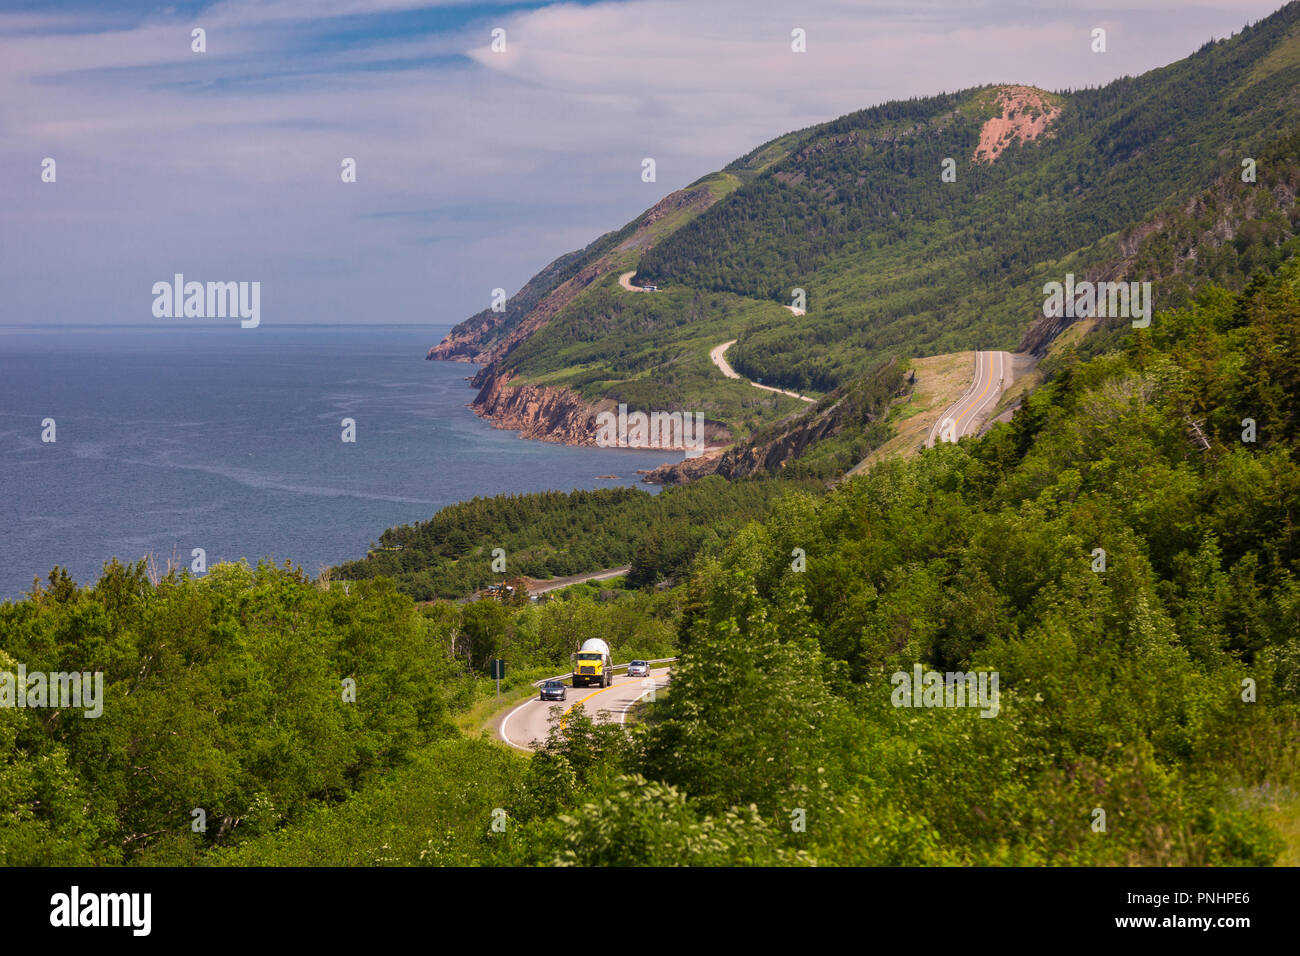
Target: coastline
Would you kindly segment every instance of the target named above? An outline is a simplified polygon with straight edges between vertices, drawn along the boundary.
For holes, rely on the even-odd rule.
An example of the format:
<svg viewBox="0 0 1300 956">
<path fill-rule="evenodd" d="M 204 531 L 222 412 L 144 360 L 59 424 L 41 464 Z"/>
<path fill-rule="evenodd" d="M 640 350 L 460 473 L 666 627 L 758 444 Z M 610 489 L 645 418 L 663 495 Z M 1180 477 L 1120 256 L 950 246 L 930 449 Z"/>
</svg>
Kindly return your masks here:
<svg viewBox="0 0 1300 956">
<path fill-rule="evenodd" d="M 427 360 L 477 366 L 477 372 L 464 377 L 471 388 L 478 388 L 477 394 L 466 406 L 497 429 L 516 432 L 518 438 L 577 447 L 600 447 L 609 450 L 684 452 L 691 450 L 681 443 L 640 448 L 599 445 L 596 439 L 598 415 L 617 412 L 617 404 L 609 398 L 592 404 L 570 389 L 526 383 L 514 384 L 514 376 L 493 371 L 493 363 L 482 363 L 468 357 L 434 357 L 435 348 L 426 356 Z M 733 444 L 730 432 L 723 423 L 705 420 L 705 444 L 701 454 L 678 461 L 667 461 L 651 470 L 638 469 L 644 483 L 659 484 L 651 478 L 668 468 L 677 468 L 685 462 L 715 459 Z"/>
</svg>

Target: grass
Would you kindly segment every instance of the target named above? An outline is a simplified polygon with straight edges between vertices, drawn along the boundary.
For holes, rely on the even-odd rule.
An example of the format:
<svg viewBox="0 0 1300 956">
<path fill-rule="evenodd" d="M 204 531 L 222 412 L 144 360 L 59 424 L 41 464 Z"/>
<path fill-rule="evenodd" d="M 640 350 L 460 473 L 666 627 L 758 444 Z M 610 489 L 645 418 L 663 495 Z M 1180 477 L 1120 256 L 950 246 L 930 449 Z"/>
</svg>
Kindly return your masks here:
<svg viewBox="0 0 1300 956">
<path fill-rule="evenodd" d="M 916 375 L 916 387 L 910 400 L 900 400 L 891 409 L 887 422 L 894 430 L 894 436 L 851 470 L 849 475 L 860 473 L 880 461 L 893 456 L 911 457 L 923 447 L 931 427 L 946 408 L 956 401 L 969 386 L 973 372 L 973 352 L 964 351 L 913 359 L 911 366 Z"/>
<path fill-rule="evenodd" d="M 1283 42 L 1279 44 L 1257 64 L 1248 77 L 1248 83 L 1254 83 L 1267 78 L 1273 74 L 1289 67 L 1300 66 L 1300 28 L 1294 26 Z"/>
<path fill-rule="evenodd" d="M 1285 843 L 1285 848 L 1275 862 L 1275 866 L 1300 867 L 1300 796 L 1295 796 L 1290 799 L 1278 802 L 1263 811 L 1263 819 L 1275 830 Z"/>
<path fill-rule="evenodd" d="M 517 705 L 538 693 L 537 688 L 533 686 L 533 682 L 556 675 L 558 669 L 554 665 L 548 668 L 535 668 L 509 675 L 503 682 L 502 692 L 499 699 L 495 692 L 495 682 L 488 680 L 483 681 L 480 698 L 467 709 L 454 715 L 453 722 L 462 733 L 471 738 L 481 737 L 485 732 L 494 737 L 495 722 L 500 713 L 508 707 Z"/>
</svg>

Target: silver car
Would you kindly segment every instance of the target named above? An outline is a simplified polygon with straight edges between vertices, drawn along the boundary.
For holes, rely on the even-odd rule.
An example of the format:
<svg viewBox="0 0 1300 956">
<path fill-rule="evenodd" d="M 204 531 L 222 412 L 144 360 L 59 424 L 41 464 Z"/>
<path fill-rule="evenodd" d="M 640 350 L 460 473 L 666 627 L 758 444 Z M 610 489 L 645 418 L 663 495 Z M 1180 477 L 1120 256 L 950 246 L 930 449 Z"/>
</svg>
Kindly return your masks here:
<svg viewBox="0 0 1300 956">
<path fill-rule="evenodd" d="M 629 663 L 626 674 L 630 677 L 648 677 L 650 674 L 650 665 L 647 661 L 635 660 Z"/>
</svg>

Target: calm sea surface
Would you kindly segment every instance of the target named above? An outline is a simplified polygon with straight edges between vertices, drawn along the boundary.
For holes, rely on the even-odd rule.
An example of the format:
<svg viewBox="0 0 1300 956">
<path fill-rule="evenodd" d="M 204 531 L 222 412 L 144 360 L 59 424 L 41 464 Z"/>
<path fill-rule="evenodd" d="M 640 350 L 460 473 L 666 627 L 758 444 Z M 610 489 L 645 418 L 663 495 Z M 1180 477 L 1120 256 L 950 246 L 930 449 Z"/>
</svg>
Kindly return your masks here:
<svg viewBox="0 0 1300 956">
<path fill-rule="evenodd" d="M 0 328 L 0 599 L 17 598 L 56 564 L 67 568 L 79 583 L 92 583 L 110 557 L 134 560 L 152 552 L 163 567 L 171 556 L 188 566 L 192 548 L 205 548 L 208 564 L 241 558 L 291 560 L 309 572 L 362 555 L 385 528 L 428 518 L 442 506 L 477 496 L 637 484 L 636 469 L 682 459 L 681 453 L 579 448 L 520 440 L 514 433 L 495 429 L 464 406 L 474 397 L 465 380 L 475 366 L 424 361 L 423 354 L 448 330 L 446 326 L 318 326 L 241 328 L 196 326 Z M 343 417 L 356 420 L 356 444 L 341 442 Z M 56 442 L 42 443 L 42 420 L 54 418 Z"/>
</svg>

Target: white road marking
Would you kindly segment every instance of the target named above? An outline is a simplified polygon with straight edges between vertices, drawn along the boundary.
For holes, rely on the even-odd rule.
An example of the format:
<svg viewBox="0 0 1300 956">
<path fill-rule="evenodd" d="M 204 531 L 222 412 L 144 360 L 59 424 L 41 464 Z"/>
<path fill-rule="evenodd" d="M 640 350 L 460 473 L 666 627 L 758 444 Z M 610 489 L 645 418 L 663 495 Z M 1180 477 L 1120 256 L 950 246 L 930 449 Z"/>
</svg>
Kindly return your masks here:
<svg viewBox="0 0 1300 956">
<path fill-rule="evenodd" d="M 625 719 L 632 706 L 634 706 L 641 699 L 649 694 L 657 691 L 661 687 L 656 680 L 654 686 L 648 688 L 626 705 L 619 713 L 618 719 L 620 724 L 625 724 Z"/>
<path fill-rule="evenodd" d="M 952 440 L 957 440 L 969 433 L 971 425 L 975 423 L 986 406 L 985 396 L 991 385 L 994 389 L 993 402 L 1004 392 L 1006 354 L 999 350 L 994 352 L 976 352 L 976 370 L 973 382 L 959 399 L 947 408 L 942 416 L 930 429 L 926 447 L 933 447 L 936 442 L 936 434 L 944 424 L 951 421 L 954 425 Z M 994 355 L 996 356 L 998 368 L 998 380 L 994 385 L 992 377 Z M 984 355 L 989 357 L 987 373 L 983 361 Z M 973 416 L 967 423 L 963 424 L 968 415 Z"/>
<path fill-rule="evenodd" d="M 528 748 L 515 743 L 508 737 L 507 728 L 510 719 L 522 708 L 534 701 L 530 698 L 512 710 L 503 720 L 500 727 L 500 735 L 505 742 L 511 746 L 521 749 L 527 750 Z"/>
</svg>

